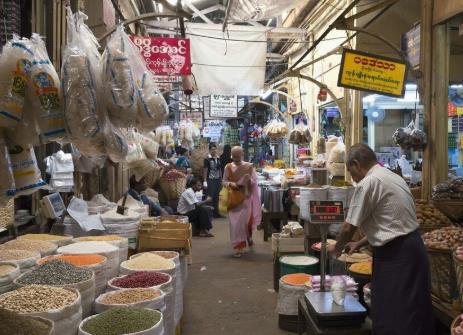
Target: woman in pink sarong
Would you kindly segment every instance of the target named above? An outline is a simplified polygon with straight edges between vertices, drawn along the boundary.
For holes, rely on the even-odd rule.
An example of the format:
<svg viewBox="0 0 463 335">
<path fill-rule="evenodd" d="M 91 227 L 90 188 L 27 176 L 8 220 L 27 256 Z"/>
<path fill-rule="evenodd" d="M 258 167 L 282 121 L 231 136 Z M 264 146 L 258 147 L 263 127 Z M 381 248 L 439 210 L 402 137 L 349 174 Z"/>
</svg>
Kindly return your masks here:
<svg viewBox="0 0 463 335">
<path fill-rule="evenodd" d="M 242 162 L 243 151 L 241 147 L 234 147 L 232 150 L 232 163 L 227 164 L 224 170 L 223 185 L 229 188 L 229 192 L 228 215 L 230 223 L 230 234 L 231 242 L 235 252 L 235 257 L 241 257 L 242 250 L 248 246 L 253 247 L 252 235 L 261 220 L 261 204 L 258 191 L 256 174 L 252 164 L 247 162 Z"/>
</svg>

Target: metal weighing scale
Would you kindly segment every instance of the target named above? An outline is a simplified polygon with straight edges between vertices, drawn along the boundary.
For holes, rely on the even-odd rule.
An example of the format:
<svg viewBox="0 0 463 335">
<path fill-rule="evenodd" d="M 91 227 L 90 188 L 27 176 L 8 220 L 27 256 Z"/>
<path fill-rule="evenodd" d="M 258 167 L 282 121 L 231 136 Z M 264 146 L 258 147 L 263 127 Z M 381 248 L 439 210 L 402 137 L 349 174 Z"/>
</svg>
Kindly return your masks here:
<svg viewBox="0 0 463 335">
<path fill-rule="evenodd" d="M 326 327 L 360 327 L 367 315 L 366 309 L 354 298 L 347 293 L 343 307 L 333 303 L 331 292 L 325 292 L 326 271 L 327 249 L 327 238 L 329 226 L 336 223 L 343 223 L 345 218 L 343 205 L 343 201 L 310 201 L 310 224 L 316 224 L 320 225 L 321 240 L 320 261 L 321 266 L 320 271 L 321 280 L 320 281 L 320 292 L 309 292 L 305 294 L 305 298 L 310 316 L 312 317 L 319 326 Z"/>
</svg>

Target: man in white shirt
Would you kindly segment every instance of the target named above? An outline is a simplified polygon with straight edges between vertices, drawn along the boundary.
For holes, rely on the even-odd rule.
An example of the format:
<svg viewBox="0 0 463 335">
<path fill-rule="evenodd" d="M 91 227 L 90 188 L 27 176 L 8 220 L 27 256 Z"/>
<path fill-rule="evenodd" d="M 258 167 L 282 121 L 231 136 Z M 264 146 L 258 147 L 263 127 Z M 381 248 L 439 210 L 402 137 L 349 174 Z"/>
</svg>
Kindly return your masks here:
<svg viewBox="0 0 463 335">
<path fill-rule="evenodd" d="M 338 236 L 337 243 L 331 250 L 339 254 L 345 249 L 350 252 L 368 243 L 373 247 L 373 261 L 371 311 L 374 335 L 432 335 L 436 334 L 433 322 L 429 263 L 426 250 L 418 230 L 414 200 L 408 187 L 403 178 L 378 164 L 373 150 L 364 144 L 355 144 L 349 151 L 346 164 L 353 180 L 358 183 L 349 207 L 349 212 Z M 349 243 L 358 227 L 363 232 L 366 238 L 359 243 L 353 244 Z"/>
<path fill-rule="evenodd" d="M 212 209 L 205 205 L 212 202 L 212 198 L 208 196 L 205 201 L 199 201 L 196 196 L 196 192 L 201 191 L 202 187 L 201 181 L 193 177 L 189 182 L 187 186 L 188 187 L 182 194 L 178 202 L 177 210 L 180 214 L 188 216 L 189 220 L 192 225 L 194 235 L 198 235 L 202 237 L 212 237 L 215 236 L 209 232 L 212 227 L 209 211 Z"/>
</svg>

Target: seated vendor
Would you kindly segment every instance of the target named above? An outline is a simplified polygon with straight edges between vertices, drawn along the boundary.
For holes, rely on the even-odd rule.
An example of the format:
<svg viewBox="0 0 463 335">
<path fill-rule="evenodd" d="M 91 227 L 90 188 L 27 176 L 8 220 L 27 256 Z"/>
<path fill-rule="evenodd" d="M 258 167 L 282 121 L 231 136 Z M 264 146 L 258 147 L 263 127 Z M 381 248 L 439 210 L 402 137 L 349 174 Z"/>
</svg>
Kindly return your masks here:
<svg viewBox="0 0 463 335">
<path fill-rule="evenodd" d="M 137 181 L 135 175 L 131 175 L 129 182 L 130 186 L 128 194 L 136 200 L 140 201 L 144 204 L 149 206 L 149 215 L 151 216 L 170 215 L 168 208 L 161 207 L 159 203 L 154 201 L 144 193 L 147 187 L 144 177 Z"/>
<path fill-rule="evenodd" d="M 199 201 L 196 196 L 196 192 L 202 191 L 202 182 L 194 177 L 187 183 L 187 188 L 181 195 L 178 205 L 177 210 L 180 214 L 188 216 L 190 222 L 192 226 L 194 235 L 198 235 L 202 237 L 212 237 L 215 236 L 208 231 L 213 228 L 212 227 L 210 214 L 212 207 L 205 205 L 212 202 L 212 198 L 208 197 L 203 201 Z"/>
</svg>

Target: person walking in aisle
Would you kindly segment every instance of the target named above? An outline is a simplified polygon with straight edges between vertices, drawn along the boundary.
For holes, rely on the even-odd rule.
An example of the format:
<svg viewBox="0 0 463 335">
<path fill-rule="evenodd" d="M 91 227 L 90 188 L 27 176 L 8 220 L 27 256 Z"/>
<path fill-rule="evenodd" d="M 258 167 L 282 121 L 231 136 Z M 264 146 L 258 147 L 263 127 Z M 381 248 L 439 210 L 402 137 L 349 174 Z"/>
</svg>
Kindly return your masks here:
<svg viewBox="0 0 463 335">
<path fill-rule="evenodd" d="M 221 164 L 220 160 L 217 155 L 217 147 L 215 143 L 211 143 L 209 146 L 209 156 L 204 159 L 203 176 L 204 183 L 203 185 L 206 190 L 206 194 L 212 198 L 212 204 L 214 208 L 213 214 L 215 218 L 221 218 L 218 210 L 219 194 L 221 190 L 222 186 L 222 179 Z"/>
<path fill-rule="evenodd" d="M 234 257 L 241 257 L 242 251 L 246 246 L 253 247 L 252 235 L 258 225 L 261 221 L 261 204 L 258 191 L 257 182 L 257 176 L 252 164 L 242 160 L 243 156 L 243 149 L 236 145 L 231 151 L 232 162 L 226 165 L 224 171 L 223 186 L 229 188 L 229 193 L 228 214 L 230 225 L 230 234 L 231 242 L 235 252 Z"/>
<path fill-rule="evenodd" d="M 373 249 L 373 261 L 371 311 L 374 335 L 435 335 L 434 320 L 431 296 L 430 271 L 427 253 L 419 232 L 414 201 L 409 188 L 404 179 L 378 164 L 374 151 L 365 144 L 357 144 L 351 147 L 347 157 L 347 167 L 353 179 L 357 184 L 346 219 L 338 236 L 336 245 L 328 247 L 330 251 L 340 255 L 343 250 L 351 252 L 369 242 Z M 357 229 L 361 230 L 366 238 L 354 244 L 349 242 Z"/>
<path fill-rule="evenodd" d="M 220 157 L 221 169 L 222 177 L 224 174 L 224 169 L 226 165 L 232 162 L 231 155 L 231 146 L 227 144 L 223 146 L 223 152 L 221 156 Z"/>
<path fill-rule="evenodd" d="M 178 203 L 177 210 L 179 213 L 188 217 L 193 229 L 193 235 L 197 236 L 198 235 L 202 237 L 214 237 L 214 235 L 210 233 L 210 229 L 212 229 L 211 219 L 209 214 L 211 210 L 210 206 L 206 205 L 212 202 L 212 198 L 208 196 L 204 201 L 199 201 L 197 198 L 195 193 L 201 191 L 202 187 L 201 181 L 194 177 L 189 182 L 186 189 L 181 196 Z"/>
</svg>

